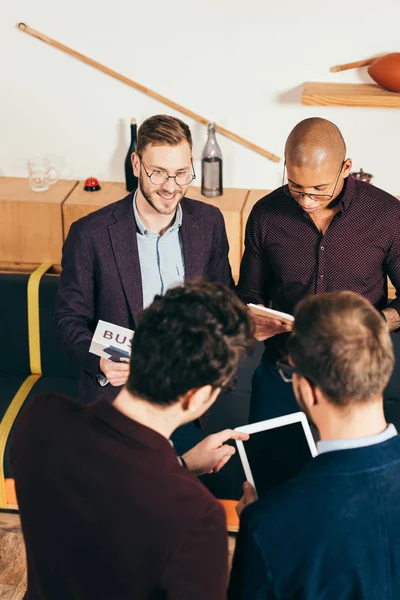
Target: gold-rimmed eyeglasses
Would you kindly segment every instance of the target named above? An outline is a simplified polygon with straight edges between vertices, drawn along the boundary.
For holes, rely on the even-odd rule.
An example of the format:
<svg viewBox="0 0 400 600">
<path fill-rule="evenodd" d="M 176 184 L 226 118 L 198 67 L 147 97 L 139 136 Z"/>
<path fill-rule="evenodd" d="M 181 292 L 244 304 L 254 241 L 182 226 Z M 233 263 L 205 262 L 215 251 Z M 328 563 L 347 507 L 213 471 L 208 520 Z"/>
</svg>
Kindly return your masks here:
<svg viewBox="0 0 400 600">
<path fill-rule="evenodd" d="M 148 172 L 147 168 L 140 157 L 139 158 L 141 163 L 147 176 L 154 185 L 161 185 L 166 183 L 170 179 L 174 179 L 176 184 L 180 187 L 188 186 L 196 177 L 192 159 L 191 162 L 191 172 L 189 169 L 180 171 L 174 176 L 169 175 L 165 170 L 158 169 L 154 169 L 152 172 Z"/>
</svg>

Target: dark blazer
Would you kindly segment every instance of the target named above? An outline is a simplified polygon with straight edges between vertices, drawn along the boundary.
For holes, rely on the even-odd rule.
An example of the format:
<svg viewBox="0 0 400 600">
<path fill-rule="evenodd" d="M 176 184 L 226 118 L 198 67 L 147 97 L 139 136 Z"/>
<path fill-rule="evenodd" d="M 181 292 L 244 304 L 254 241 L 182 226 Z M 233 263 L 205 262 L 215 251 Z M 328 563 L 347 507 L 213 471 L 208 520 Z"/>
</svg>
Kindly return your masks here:
<svg viewBox="0 0 400 600">
<path fill-rule="evenodd" d="M 63 248 L 62 268 L 54 318 L 55 334 L 66 354 L 81 367 L 78 401 L 83 404 L 88 404 L 101 394 L 113 401 L 120 389 L 109 384 L 102 388 L 95 377 L 99 372 L 99 357 L 89 353 L 89 345 L 99 319 L 135 330 L 135 319 L 143 307 L 142 284 L 136 234 L 136 225 L 133 213 L 133 193 L 125 198 L 94 212 L 72 224 Z M 181 230 L 185 269 L 185 279 L 201 278 L 229 285 L 233 284 L 228 257 L 229 246 L 223 217 L 219 209 L 201 202 L 185 198 L 181 202 L 183 215 Z"/>
<path fill-rule="evenodd" d="M 226 599 L 227 565 L 228 552 L 225 515 L 221 505 L 193 474 L 179 464 L 176 453 L 166 438 L 151 429 L 132 420 L 117 410 L 107 401 L 101 400 L 88 406 L 80 406 L 64 397 L 54 394 L 43 394 L 36 397 L 20 415 L 14 431 L 10 451 L 10 458 L 15 481 L 27 554 L 28 572 L 27 600 L 219 600 Z"/>
<path fill-rule="evenodd" d="M 244 510 L 241 520 L 228 595 L 229 600 L 387 600 L 400 598 L 400 435 L 384 442 L 370 446 L 324 453 L 311 460 L 300 476 L 275 490 Z"/>
</svg>

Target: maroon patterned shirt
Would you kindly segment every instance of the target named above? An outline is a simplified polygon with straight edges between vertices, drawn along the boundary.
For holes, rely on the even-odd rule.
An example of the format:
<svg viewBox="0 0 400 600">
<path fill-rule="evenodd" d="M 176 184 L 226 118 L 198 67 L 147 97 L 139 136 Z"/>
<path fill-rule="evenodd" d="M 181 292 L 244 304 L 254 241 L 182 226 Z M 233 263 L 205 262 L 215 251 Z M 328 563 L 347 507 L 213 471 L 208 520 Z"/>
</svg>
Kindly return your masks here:
<svg viewBox="0 0 400 600">
<path fill-rule="evenodd" d="M 370 184 L 348 177 L 340 196 L 339 210 L 323 236 L 310 217 L 294 199 L 284 194 L 281 187 L 258 201 L 251 211 L 246 228 L 245 250 L 241 265 L 238 294 L 246 302 L 260 303 L 292 314 L 297 303 L 305 297 L 313 294 L 343 290 L 354 291 L 367 299 L 379 310 L 391 305 L 400 315 L 400 202 L 394 197 Z M 288 334 L 281 334 L 265 341 L 267 357 L 274 361 L 285 355 L 285 344 Z M 387 274 L 396 289 L 397 298 L 388 305 L 387 288 Z"/>
</svg>

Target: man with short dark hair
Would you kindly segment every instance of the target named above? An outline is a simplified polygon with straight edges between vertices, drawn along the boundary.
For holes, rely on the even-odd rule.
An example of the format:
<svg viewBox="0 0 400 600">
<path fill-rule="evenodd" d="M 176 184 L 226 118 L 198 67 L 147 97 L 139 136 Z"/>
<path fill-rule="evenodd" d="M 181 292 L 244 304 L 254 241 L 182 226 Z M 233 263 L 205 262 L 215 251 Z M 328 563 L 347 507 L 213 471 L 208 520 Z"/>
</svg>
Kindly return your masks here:
<svg viewBox="0 0 400 600">
<path fill-rule="evenodd" d="M 383 391 L 393 370 L 394 359 L 391 340 L 383 319 L 367 300 L 351 292 L 339 292 L 312 296 L 302 301 L 296 309 L 293 332 L 288 342 L 289 362 L 278 365 L 285 381 L 292 381 L 297 403 L 319 430 L 318 456 L 310 461 L 298 477 L 277 488 L 254 503 L 254 491 L 249 483 L 245 484 L 245 494 L 238 506 L 238 513 L 248 504 L 242 515 L 229 592 L 229 599 L 298 600 L 381 600 L 385 598 L 400 598 L 400 439 L 394 426 L 386 423 L 383 408 Z"/>
<path fill-rule="evenodd" d="M 138 189 L 121 200 L 92 213 L 72 224 L 63 248 L 62 269 L 54 319 L 56 336 L 68 357 L 81 367 L 78 402 L 86 405 L 102 394 L 112 401 L 127 381 L 129 370 L 128 362 L 115 362 L 89 353 L 89 346 L 98 321 L 102 320 L 134 330 L 138 312 L 151 303 L 155 295 L 165 293 L 171 286 L 196 278 L 233 285 L 228 256 L 229 249 L 223 216 L 219 209 L 208 204 L 186 198 L 189 185 L 195 177 L 192 153 L 192 139 L 189 127 L 178 118 L 166 115 L 156 115 L 145 120 L 139 128 L 137 152 L 132 155 L 133 168 L 138 180 Z M 202 422 L 190 423 L 174 434 L 174 442 L 181 453 L 200 441 Z"/>
<path fill-rule="evenodd" d="M 223 600 L 226 596 L 227 568 L 227 539 L 225 517 L 222 507 L 194 475 L 219 471 L 234 452 L 234 447 L 223 444 L 229 439 L 248 439 L 245 435 L 228 430 L 209 436 L 179 460 L 170 441 L 171 434 L 179 426 L 199 418 L 209 408 L 236 371 L 240 354 L 252 345 L 253 332 L 246 309 L 231 290 L 220 284 L 202 283 L 177 287 L 160 296 L 140 315 L 132 346 L 131 369 L 127 383 L 112 404 L 104 398 L 85 407 L 55 394 L 38 395 L 22 414 L 16 425 L 10 453 L 27 553 L 29 600 L 101 600 L 165 599 L 184 600 Z"/>
<path fill-rule="evenodd" d="M 400 203 L 396 198 L 368 183 L 357 180 L 351 176 L 352 162 L 346 154 L 346 146 L 341 133 L 335 124 L 321 118 L 308 118 L 296 125 L 288 137 L 285 148 L 285 166 L 282 186 L 256 203 L 249 217 L 246 229 L 245 250 L 241 265 L 238 293 L 244 301 L 263 305 L 292 314 L 299 301 L 312 294 L 349 290 L 361 295 L 380 311 L 391 332 L 399 329 L 400 322 Z M 253 422 L 294 412 L 297 406 L 292 391 L 284 387 L 275 364 L 287 355 L 286 343 L 290 328 L 278 320 L 255 316 L 257 339 L 265 341 L 265 351 L 261 362 L 254 375 L 249 420 Z M 387 275 L 397 291 L 397 298 L 388 302 Z M 400 398 L 400 389 L 396 388 L 389 393 Z"/>
</svg>

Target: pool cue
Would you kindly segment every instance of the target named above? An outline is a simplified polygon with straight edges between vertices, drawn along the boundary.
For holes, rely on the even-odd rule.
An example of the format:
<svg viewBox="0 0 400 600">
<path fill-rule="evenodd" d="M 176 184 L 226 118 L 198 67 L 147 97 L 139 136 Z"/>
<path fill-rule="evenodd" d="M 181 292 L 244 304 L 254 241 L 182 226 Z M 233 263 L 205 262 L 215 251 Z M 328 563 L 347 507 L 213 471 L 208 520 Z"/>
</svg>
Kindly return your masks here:
<svg viewBox="0 0 400 600">
<path fill-rule="evenodd" d="M 177 111 L 182 113 L 188 117 L 205 125 L 209 124 L 209 120 L 157 93 L 113 70 L 86 56 L 35 30 L 20 22 L 17 26 L 20 30 L 49 44 L 85 63 L 122 82 L 151 97 Z M 274 162 L 280 162 L 280 158 L 277 156 L 230 131 L 219 125 L 215 126 L 219 133 L 257 153 Z"/>
</svg>

